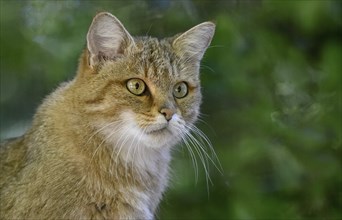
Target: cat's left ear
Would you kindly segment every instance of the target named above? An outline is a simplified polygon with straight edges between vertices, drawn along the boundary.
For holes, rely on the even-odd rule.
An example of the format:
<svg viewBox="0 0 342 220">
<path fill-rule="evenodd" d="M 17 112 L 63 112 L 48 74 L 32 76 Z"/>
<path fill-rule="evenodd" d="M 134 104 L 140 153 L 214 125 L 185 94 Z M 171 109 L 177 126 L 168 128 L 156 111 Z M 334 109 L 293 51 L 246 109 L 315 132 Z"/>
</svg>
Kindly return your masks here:
<svg viewBox="0 0 342 220">
<path fill-rule="evenodd" d="M 87 37 L 87 47 L 90 55 L 89 59 L 89 63 L 92 68 L 103 58 L 107 58 L 112 59 L 124 55 L 126 49 L 130 46 L 135 45 L 134 41 L 132 37 L 117 18 L 111 14 L 107 12 L 103 12 L 96 15 L 93 20 L 88 32 Z"/>
<path fill-rule="evenodd" d="M 204 22 L 194 27 L 182 34 L 173 41 L 172 45 L 178 55 L 182 57 L 193 59 L 200 61 L 202 58 L 206 50 L 210 44 L 214 34 L 215 30 L 215 24 L 211 22 Z"/>
</svg>

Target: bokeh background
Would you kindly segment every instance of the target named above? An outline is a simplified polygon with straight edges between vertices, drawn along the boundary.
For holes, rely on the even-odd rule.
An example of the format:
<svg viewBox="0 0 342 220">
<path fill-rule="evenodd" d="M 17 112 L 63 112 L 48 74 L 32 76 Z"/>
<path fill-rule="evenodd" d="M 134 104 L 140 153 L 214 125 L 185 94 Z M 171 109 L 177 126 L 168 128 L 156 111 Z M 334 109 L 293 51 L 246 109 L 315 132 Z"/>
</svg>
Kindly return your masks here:
<svg viewBox="0 0 342 220">
<path fill-rule="evenodd" d="M 342 43 L 341 39 L 342 6 L 340 1 L 318 0 L 277 0 L 271 1 L 245 0 L 205 1 L 185 0 L 181 1 L 161 0 L 119 1 L 1 1 L 0 39 L 1 59 L 1 94 L 0 99 L 1 139 L 22 134 L 29 125 L 36 108 L 44 97 L 56 88 L 60 82 L 72 79 L 77 67 L 78 57 L 85 44 L 85 36 L 93 16 L 99 11 L 109 11 L 119 18 L 132 35 L 151 35 L 161 37 L 169 36 L 184 31 L 201 22 L 211 20 L 217 23 L 216 34 L 203 60 L 201 72 L 204 100 L 202 107 L 203 119 L 198 125 L 211 140 L 222 166 L 222 175 L 212 164 L 209 171 L 212 183 L 207 184 L 204 168 L 200 168 L 198 182 L 187 149 L 180 146 L 174 153 L 172 183 L 164 198 L 157 215 L 158 219 L 312 219 L 323 220 L 342 219 L 342 180 L 341 176 L 342 130 Z"/>
</svg>

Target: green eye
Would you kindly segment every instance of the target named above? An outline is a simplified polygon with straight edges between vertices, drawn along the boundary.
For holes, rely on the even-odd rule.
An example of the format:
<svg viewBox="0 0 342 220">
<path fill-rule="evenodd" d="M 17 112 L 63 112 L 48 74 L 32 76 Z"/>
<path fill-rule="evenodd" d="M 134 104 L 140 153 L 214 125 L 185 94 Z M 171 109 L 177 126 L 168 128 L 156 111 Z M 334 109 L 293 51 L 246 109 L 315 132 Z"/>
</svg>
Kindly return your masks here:
<svg viewBox="0 0 342 220">
<path fill-rule="evenodd" d="M 186 83 L 184 82 L 180 82 L 178 83 L 174 86 L 173 93 L 174 96 L 179 99 L 182 98 L 184 98 L 188 93 L 188 87 Z"/>
<path fill-rule="evenodd" d="M 138 96 L 144 93 L 146 86 L 143 80 L 135 78 L 133 79 L 128 80 L 126 85 L 128 90 L 133 94 Z"/>
</svg>

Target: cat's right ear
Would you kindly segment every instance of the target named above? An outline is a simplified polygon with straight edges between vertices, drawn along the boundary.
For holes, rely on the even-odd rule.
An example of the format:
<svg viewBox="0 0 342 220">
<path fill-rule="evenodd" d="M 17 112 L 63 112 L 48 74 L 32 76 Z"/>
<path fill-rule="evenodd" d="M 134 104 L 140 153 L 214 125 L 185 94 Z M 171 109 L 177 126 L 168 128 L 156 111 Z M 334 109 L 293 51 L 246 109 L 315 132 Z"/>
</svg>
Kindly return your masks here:
<svg viewBox="0 0 342 220">
<path fill-rule="evenodd" d="M 103 12 L 96 15 L 93 20 L 88 32 L 87 37 L 87 48 L 89 52 L 89 66 L 94 67 L 102 58 L 114 59 L 123 55 L 126 49 L 130 46 L 134 45 L 134 41 L 132 37 L 117 18 L 111 14 L 107 12 Z"/>
</svg>

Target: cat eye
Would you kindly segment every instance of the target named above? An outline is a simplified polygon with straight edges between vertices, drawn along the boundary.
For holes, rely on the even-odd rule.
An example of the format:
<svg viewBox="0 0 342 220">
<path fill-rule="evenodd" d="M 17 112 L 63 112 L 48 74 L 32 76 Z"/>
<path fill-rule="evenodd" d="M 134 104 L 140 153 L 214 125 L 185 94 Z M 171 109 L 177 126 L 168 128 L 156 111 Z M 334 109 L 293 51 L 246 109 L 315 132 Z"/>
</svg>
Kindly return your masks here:
<svg viewBox="0 0 342 220">
<path fill-rule="evenodd" d="M 143 80 L 135 78 L 128 80 L 126 85 L 128 90 L 133 94 L 138 96 L 143 94 L 145 92 L 146 86 Z"/>
<path fill-rule="evenodd" d="M 184 82 L 180 82 L 178 83 L 174 86 L 173 93 L 174 96 L 179 99 L 182 98 L 184 98 L 188 93 L 188 87 L 186 83 Z"/>
</svg>

